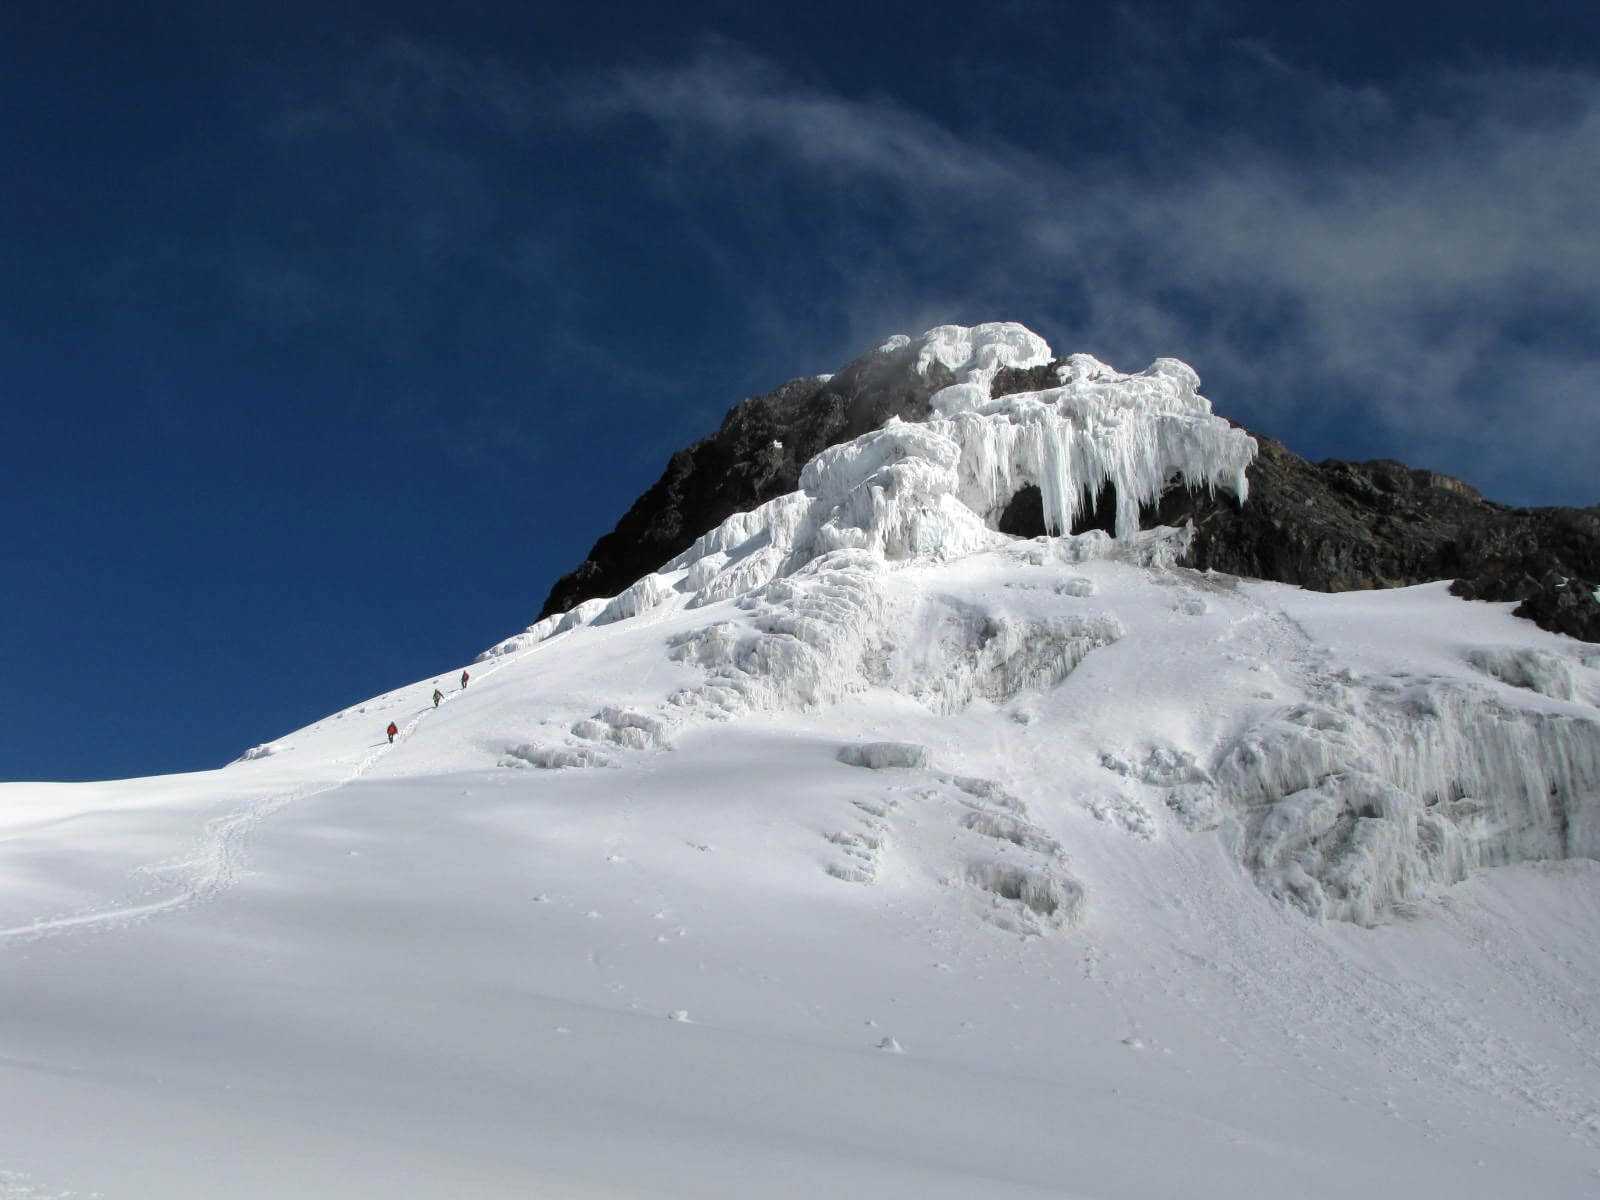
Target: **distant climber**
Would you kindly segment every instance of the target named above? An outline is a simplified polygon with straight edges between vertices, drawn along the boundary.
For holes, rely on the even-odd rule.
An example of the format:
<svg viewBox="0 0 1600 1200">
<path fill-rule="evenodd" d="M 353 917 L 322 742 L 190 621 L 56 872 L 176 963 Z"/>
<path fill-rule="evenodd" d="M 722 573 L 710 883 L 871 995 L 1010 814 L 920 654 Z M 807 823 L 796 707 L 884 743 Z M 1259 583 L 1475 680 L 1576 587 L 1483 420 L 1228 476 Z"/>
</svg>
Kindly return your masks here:
<svg viewBox="0 0 1600 1200">
<path fill-rule="evenodd" d="M 443 693 L 436 687 L 433 693 L 433 704 L 436 709 L 438 707 L 443 697 Z"/>
<path fill-rule="evenodd" d="M 463 690 L 468 685 L 469 675 L 467 671 L 463 670 L 461 677 L 461 686 Z"/>
<path fill-rule="evenodd" d="M 395 723 L 391 722 L 387 728 L 388 741 L 392 744 L 395 738 L 399 731 Z"/>
</svg>

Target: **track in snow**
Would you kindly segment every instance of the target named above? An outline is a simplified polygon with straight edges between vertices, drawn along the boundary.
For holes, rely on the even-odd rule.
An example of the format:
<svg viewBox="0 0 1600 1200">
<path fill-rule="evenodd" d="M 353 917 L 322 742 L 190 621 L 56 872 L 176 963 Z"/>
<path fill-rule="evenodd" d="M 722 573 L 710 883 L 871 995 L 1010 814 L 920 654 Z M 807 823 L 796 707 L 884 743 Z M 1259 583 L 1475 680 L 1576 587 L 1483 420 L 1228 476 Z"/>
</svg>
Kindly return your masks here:
<svg viewBox="0 0 1600 1200">
<path fill-rule="evenodd" d="M 246 838 L 258 825 L 290 805 L 342 788 L 362 777 L 415 730 L 434 707 L 428 706 L 418 712 L 399 732 L 393 744 L 382 744 L 364 757 L 348 775 L 336 781 L 306 790 L 295 789 L 246 801 L 238 810 L 206 821 L 195 853 L 181 860 L 137 868 L 135 874 L 180 876 L 177 892 L 153 901 L 120 904 L 0 929 L 0 943 L 12 941 L 31 942 L 74 931 L 124 925 L 207 901 L 231 887 L 238 877 Z M 480 681 L 537 650 L 538 646 L 481 671 L 475 678 Z M 460 691 L 447 695 L 441 703 L 449 703 Z"/>
</svg>

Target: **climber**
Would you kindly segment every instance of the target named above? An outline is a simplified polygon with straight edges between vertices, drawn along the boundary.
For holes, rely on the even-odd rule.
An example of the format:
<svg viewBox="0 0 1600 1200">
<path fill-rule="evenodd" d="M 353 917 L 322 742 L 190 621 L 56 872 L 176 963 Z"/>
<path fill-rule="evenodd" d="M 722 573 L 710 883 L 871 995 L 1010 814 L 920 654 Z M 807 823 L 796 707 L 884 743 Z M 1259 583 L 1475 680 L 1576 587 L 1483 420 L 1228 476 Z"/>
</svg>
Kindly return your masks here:
<svg viewBox="0 0 1600 1200">
<path fill-rule="evenodd" d="M 396 736 L 399 731 L 395 723 L 391 722 L 387 728 L 388 741 L 392 744 Z"/>
<path fill-rule="evenodd" d="M 461 677 L 461 686 L 463 690 L 468 685 L 469 675 L 467 671 L 463 670 Z"/>
<path fill-rule="evenodd" d="M 433 704 L 436 709 L 438 707 L 443 697 L 443 693 L 436 687 L 433 693 Z"/>
</svg>

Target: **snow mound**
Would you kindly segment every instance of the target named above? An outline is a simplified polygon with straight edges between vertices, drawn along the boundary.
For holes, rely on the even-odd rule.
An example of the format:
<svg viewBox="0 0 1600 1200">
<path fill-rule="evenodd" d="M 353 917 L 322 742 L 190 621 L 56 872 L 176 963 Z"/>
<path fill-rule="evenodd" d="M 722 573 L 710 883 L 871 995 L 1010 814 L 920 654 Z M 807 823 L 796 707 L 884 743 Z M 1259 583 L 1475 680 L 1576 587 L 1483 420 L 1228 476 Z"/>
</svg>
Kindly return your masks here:
<svg viewBox="0 0 1600 1200">
<path fill-rule="evenodd" d="M 853 744 L 840 748 L 837 757 L 842 764 L 875 770 L 901 768 L 924 768 L 927 764 L 928 756 L 926 747 L 917 744 L 892 742 L 872 742 Z"/>
<path fill-rule="evenodd" d="M 1133 778 L 1150 785 L 1161 787 L 1172 787 L 1180 784 L 1209 782 L 1209 774 L 1198 763 L 1193 753 L 1169 745 L 1152 745 L 1140 762 L 1134 763 L 1121 753 L 1108 751 L 1101 754 L 1100 761 L 1104 768 L 1124 777 Z"/>
<path fill-rule="evenodd" d="M 827 874 L 842 881 L 864 884 L 873 884 L 878 880 L 885 842 L 883 821 L 869 818 L 868 828 L 862 831 L 837 831 L 828 835 L 827 841 L 845 855 L 844 861 L 829 862 L 825 868 Z"/>
<path fill-rule="evenodd" d="M 935 596 L 927 598 L 900 628 L 915 631 L 897 640 L 877 673 L 882 681 L 940 713 L 958 711 L 980 697 L 999 704 L 1027 690 L 1045 690 L 1060 684 L 1092 651 L 1116 642 L 1125 633 L 1118 619 L 1109 615 L 1026 618 L 974 606 L 952 597 Z"/>
<path fill-rule="evenodd" d="M 530 766 L 541 769 L 558 769 L 608 767 L 615 765 L 609 757 L 599 751 L 588 748 L 540 747 L 525 744 L 510 748 L 501 763 L 508 766 Z"/>
<path fill-rule="evenodd" d="M 1225 815 L 1214 781 L 1192 752 L 1171 745 L 1151 745 L 1137 761 L 1121 751 L 1102 751 L 1099 762 L 1102 767 L 1127 780 L 1143 784 L 1157 791 L 1162 801 L 1184 828 L 1194 833 L 1220 827 Z M 1107 796 L 1091 800 L 1086 806 L 1097 819 L 1115 824 L 1145 840 L 1153 839 L 1156 832 L 1154 818 L 1135 797 Z"/>
<path fill-rule="evenodd" d="M 718 622 L 676 635 L 669 641 L 671 658 L 698 666 L 707 674 L 702 686 L 681 691 L 671 699 L 677 708 L 727 717 L 755 710 L 821 706 L 876 685 L 910 696 L 938 714 L 959 711 L 979 698 L 1001 704 L 1025 691 L 1058 686 L 1092 651 L 1116 642 L 1125 632 L 1116 617 L 1102 613 L 1040 616 L 979 608 L 952 595 L 936 594 L 892 598 L 884 563 L 865 551 L 835 551 L 744 596 L 736 603 L 743 619 Z"/>
<path fill-rule="evenodd" d="M 255 761 L 269 757 L 277 752 L 277 747 L 271 742 L 259 744 L 248 749 L 234 761 L 239 762 Z"/>
<path fill-rule="evenodd" d="M 972 807 L 983 809 L 992 806 L 1009 812 L 1022 813 L 1026 810 L 1021 801 L 994 781 L 977 777 L 941 775 L 940 780 L 954 788 L 965 797 L 964 803 Z"/>
<path fill-rule="evenodd" d="M 1062 850 L 1060 843 L 1029 822 L 1007 814 L 978 810 L 969 813 L 963 820 L 964 827 L 983 836 L 1007 842 L 1022 849 L 1054 857 L 1061 856 Z"/>
<path fill-rule="evenodd" d="M 1137 797 L 1119 793 L 1113 793 L 1091 798 L 1084 805 L 1092 817 L 1143 841 L 1154 840 L 1158 831 L 1152 814 Z"/>
<path fill-rule="evenodd" d="M 742 620 L 718 622 L 674 637 L 669 643 L 671 658 L 700 667 L 707 674 L 704 685 L 674 694 L 671 702 L 679 707 L 728 717 L 752 710 L 822 705 L 865 686 L 864 672 L 870 649 L 881 637 L 886 624 L 886 597 L 876 562 L 860 552 L 840 552 L 817 559 L 788 579 L 773 581 L 737 602 Z"/>
<path fill-rule="evenodd" d="M 671 749 L 667 722 L 650 715 L 615 706 L 606 706 L 592 716 L 573 725 L 571 731 L 574 736 L 591 742 L 603 742 L 626 749 Z"/>
<path fill-rule="evenodd" d="M 1185 829 L 1191 832 L 1202 832 L 1220 828 L 1227 814 L 1214 786 L 1210 784 L 1183 784 L 1168 788 L 1162 798 L 1166 806 Z"/>
<path fill-rule="evenodd" d="M 1477 669 L 1511 686 L 1524 688 L 1555 699 L 1570 701 L 1578 699 L 1578 685 L 1573 662 L 1548 652 L 1528 647 L 1501 646 L 1476 648 L 1468 652 L 1467 659 Z"/>
<path fill-rule="evenodd" d="M 483 662 L 520 653 L 533 647 L 555 633 L 561 624 L 565 614 L 558 614 L 537 622 L 521 633 L 503 640 L 479 654 L 476 661 Z"/>
<path fill-rule="evenodd" d="M 671 595 L 672 590 L 658 575 L 648 575 L 643 578 L 610 600 L 593 619 L 592 624 L 601 625 L 636 616 L 653 608 Z"/>
<path fill-rule="evenodd" d="M 992 922 L 1012 932 L 1038 934 L 1079 924 L 1082 918 L 1084 891 L 1078 882 L 1058 870 L 990 859 L 973 861 L 966 869 L 965 882 L 986 895 L 988 904 L 983 914 Z"/>
<path fill-rule="evenodd" d="M 560 616 L 552 633 L 560 633 L 592 623 L 609 608 L 609 600 L 594 598 L 580 603 L 566 613 Z"/>
</svg>

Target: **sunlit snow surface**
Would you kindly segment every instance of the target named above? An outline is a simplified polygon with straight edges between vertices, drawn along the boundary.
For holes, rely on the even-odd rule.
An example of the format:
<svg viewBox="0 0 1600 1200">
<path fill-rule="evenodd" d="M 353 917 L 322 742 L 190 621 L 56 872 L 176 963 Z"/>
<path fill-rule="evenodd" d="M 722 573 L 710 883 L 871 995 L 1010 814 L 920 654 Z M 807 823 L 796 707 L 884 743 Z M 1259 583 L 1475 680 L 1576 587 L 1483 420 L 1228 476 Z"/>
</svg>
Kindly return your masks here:
<svg viewBox="0 0 1600 1200">
<path fill-rule="evenodd" d="M 708 542 L 622 596 L 501 646 L 435 711 L 428 679 L 269 742 L 219 772 L 102 784 L 0 786 L 0 1197 L 870 1196 L 875 1197 L 1573 1197 L 1600 1194 L 1600 709 L 1598 651 L 1433 586 L 1333 597 L 1182 569 L 1179 532 L 1017 541 L 992 533 L 977 477 L 962 474 L 986 405 L 967 393 L 932 430 L 898 425 L 813 467 L 805 496 Z M 1073 359 L 1082 387 L 1130 380 L 1180 425 L 1134 411 L 1113 436 L 1202 485 L 1224 485 L 1252 449 L 1215 426 L 1176 364 L 1126 378 Z M 1017 326 L 935 331 L 923 348 L 987 393 L 983 370 L 1050 361 L 1047 347 Z M 994 494 L 1037 475 L 1040 462 L 982 452 L 1012 472 Z M 1028 407 L 1074 403 L 1045 393 L 1008 407 L 1007 423 L 1029 429 Z"/>
</svg>

